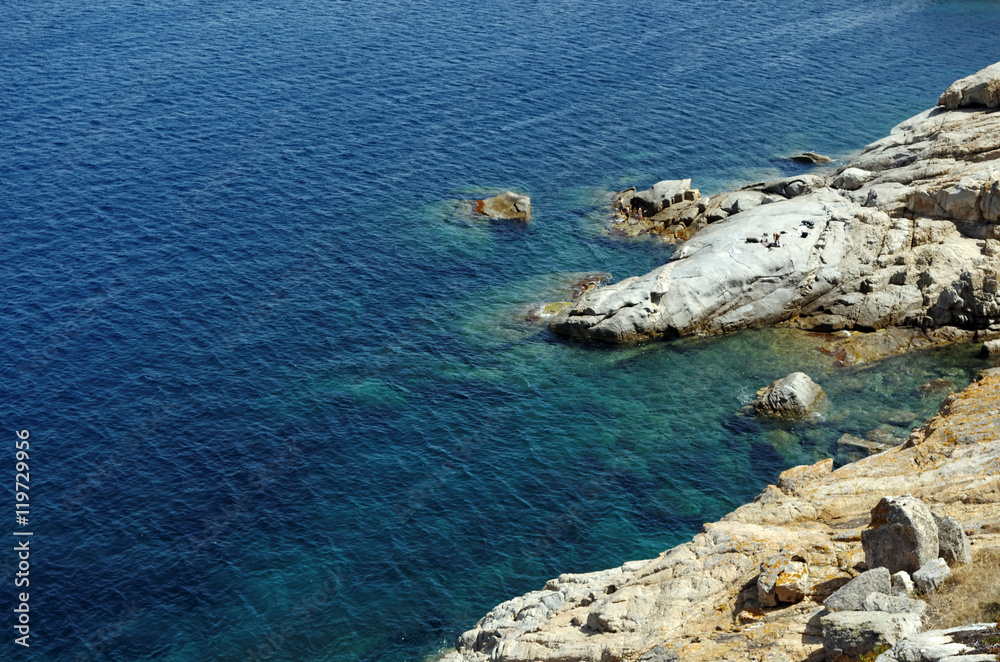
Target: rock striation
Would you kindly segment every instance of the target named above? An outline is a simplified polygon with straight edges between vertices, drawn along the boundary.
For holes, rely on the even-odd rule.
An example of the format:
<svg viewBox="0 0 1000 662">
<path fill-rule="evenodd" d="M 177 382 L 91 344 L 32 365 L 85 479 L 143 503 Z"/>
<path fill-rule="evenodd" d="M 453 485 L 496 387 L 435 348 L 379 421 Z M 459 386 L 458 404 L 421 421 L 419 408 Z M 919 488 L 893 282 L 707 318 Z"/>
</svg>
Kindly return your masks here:
<svg viewBox="0 0 1000 662">
<path fill-rule="evenodd" d="M 819 660 L 826 654 L 848 656 L 863 641 L 900 640 L 920 622 L 922 607 L 903 595 L 910 583 L 907 573 L 868 569 L 862 531 L 896 519 L 872 517 L 887 494 L 909 494 L 892 501 L 919 500 L 940 518 L 952 518 L 977 548 L 1000 547 L 1000 417 L 1000 370 L 992 370 L 962 392 L 948 396 L 939 414 L 910 436 L 906 443 L 833 471 L 831 460 L 789 469 L 751 503 L 704 527 L 692 540 L 651 559 L 593 573 L 561 575 L 541 589 L 497 606 L 458 640 L 457 649 L 444 657 L 448 662 L 665 661 L 706 662 L 720 660 Z M 934 547 L 935 558 L 941 548 L 939 535 Z"/>
<path fill-rule="evenodd" d="M 995 112 L 1000 81 L 999 63 L 953 84 L 941 97 L 941 105 L 902 122 L 884 138 L 872 144 L 833 175 L 807 174 L 755 185 L 704 201 L 689 190 L 689 180 L 664 184 L 672 204 L 659 210 L 678 216 L 664 221 L 664 229 L 680 223 L 684 230 L 672 236 L 685 240 L 668 263 L 648 273 L 592 291 L 551 323 L 552 330 L 567 337 L 609 342 L 623 342 L 697 334 L 711 334 L 787 321 L 803 328 L 875 330 L 890 327 L 1000 329 L 1000 113 Z M 643 194 L 654 205 L 668 198 L 653 189 Z"/>
</svg>

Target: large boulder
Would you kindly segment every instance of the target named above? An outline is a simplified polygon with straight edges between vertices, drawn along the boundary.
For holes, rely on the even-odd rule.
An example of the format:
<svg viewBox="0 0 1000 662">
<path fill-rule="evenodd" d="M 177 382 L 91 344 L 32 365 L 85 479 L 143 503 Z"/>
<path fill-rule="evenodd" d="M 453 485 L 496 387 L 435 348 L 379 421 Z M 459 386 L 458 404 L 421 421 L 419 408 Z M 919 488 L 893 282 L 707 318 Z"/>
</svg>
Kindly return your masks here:
<svg viewBox="0 0 1000 662">
<path fill-rule="evenodd" d="M 867 597 L 873 594 L 882 594 L 888 596 L 891 592 L 891 585 L 890 574 L 886 568 L 878 567 L 867 571 L 859 575 L 843 586 L 825 600 L 823 605 L 833 612 L 848 611 L 861 611 Z"/>
<path fill-rule="evenodd" d="M 758 415 L 793 418 L 806 416 L 814 412 L 816 407 L 824 397 L 824 390 L 803 372 L 795 372 L 772 383 L 759 391 L 752 405 Z"/>
<path fill-rule="evenodd" d="M 529 197 L 508 191 L 492 198 L 476 201 L 476 211 L 491 218 L 498 219 L 529 220 L 531 215 L 531 203 Z"/>
<path fill-rule="evenodd" d="M 632 208 L 640 208 L 645 216 L 651 216 L 672 205 L 685 201 L 693 201 L 700 196 L 699 191 L 690 189 L 691 179 L 682 180 L 664 180 L 657 183 L 648 189 L 634 194 L 631 199 Z"/>
<path fill-rule="evenodd" d="M 870 593 L 863 601 L 861 607 L 861 611 L 879 611 L 889 613 L 911 613 L 923 618 L 928 608 L 928 604 L 924 601 L 901 596 L 891 596 L 880 593 Z"/>
<path fill-rule="evenodd" d="M 971 545 L 960 524 L 950 516 L 940 516 L 931 512 L 938 529 L 939 549 L 939 557 L 950 565 L 971 563 Z"/>
<path fill-rule="evenodd" d="M 921 619 L 917 614 L 857 611 L 835 612 L 821 617 L 824 649 L 828 662 L 855 662 L 862 655 L 881 645 L 892 645 L 908 636 L 918 633 L 921 628 Z"/>
<path fill-rule="evenodd" d="M 871 512 L 872 518 L 870 525 L 860 534 L 868 568 L 884 567 L 892 574 L 902 570 L 912 574 L 927 562 L 938 558 L 939 545 L 937 527 L 930 510 L 922 501 L 908 495 L 897 497 L 883 497 Z"/>
<path fill-rule="evenodd" d="M 939 98 L 938 105 L 951 109 L 973 106 L 984 106 L 988 108 L 995 108 L 1000 107 L 1000 63 L 996 63 L 985 68 L 976 73 L 954 82 Z"/>
</svg>

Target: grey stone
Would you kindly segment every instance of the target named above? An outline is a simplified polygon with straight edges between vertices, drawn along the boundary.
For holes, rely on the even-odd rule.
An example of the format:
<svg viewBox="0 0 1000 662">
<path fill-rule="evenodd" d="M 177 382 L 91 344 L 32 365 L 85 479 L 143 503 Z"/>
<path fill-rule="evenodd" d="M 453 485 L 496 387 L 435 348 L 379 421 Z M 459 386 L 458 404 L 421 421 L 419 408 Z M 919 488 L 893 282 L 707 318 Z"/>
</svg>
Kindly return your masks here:
<svg viewBox="0 0 1000 662">
<path fill-rule="evenodd" d="M 911 635 L 895 643 L 891 649 L 878 657 L 876 662 L 944 662 L 948 660 L 967 662 L 979 662 L 978 655 L 962 655 L 973 651 L 970 646 L 955 641 L 953 635 L 958 633 L 980 631 L 995 626 L 995 624 L 976 624 L 941 630 L 932 630 Z"/>
<path fill-rule="evenodd" d="M 884 497 L 871 512 L 872 520 L 868 528 L 862 531 L 861 537 L 867 563 L 870 568 L 885 567 L 892 574 L 901 570 L 912 573 L 929 561 L 937 558 L 939 544 L 936 524 L 930 510 L 920 500 L 908 495 L 897 497 Z"/>
<path fill-rule="evenodd" d="M 958 522 L 949 516 L 940 516 L 931 511 L 938 528 L 939 550 L 939 556 L 950 565 L 972 563 L 970 543 L 961 526 Z"/>
<path fill-rule="evenodd" d="M 834 178 L 833 187 L 835 188 L 854 191 L 860 188 L 875 175 L 871 172 L 857 168 L 846 168 Z"/>
<path fill-rule="evenodd" d="M 828 163 L 833 160 L 828 156 L 812 152 L 806 152 L 789 158 L 796 162 L 809 164 Z"/>
<path fill-rule="evenodd" d="M 808 193 L 826 186 L 827 182 L 825 177 L 818 175 L 799 175 L 770 181 L 765 183 L 762 188 L 763 193 L 768 194 L 779 194 L 787 198 L 793 198 Z"/>
<path fill-rule="evenodd" d="M 951 577 L 952 573 L 944 559 L 937 558 L 928 562 L 915 572 L 913 574 L 913 580 L 917 588 L 925 593 L 938 590 L 946 579 Z"/>
<path fill-rule="evenodd" d="M 889 613 L 913 613 L 922 619 L 928 608 L 928 604 L 921 600 L 911 599 L 906 597 L 886 595 L 882 593 L 871 593 L 863 600 L 862 607 L 862 611 L 877 611 Z"/>
<path fill-rule="evenodd" d="M 890 573 L 882 567 L 869 570 L 857 576 L 824 600 L 824 607 L 834 612 L 862 611 L 865 599 L 872 593 L 882 594 L 889 596 L 891 589 Z"/>
<path fill-rule="evenodd" d="M 847 611 L 830 614 L 821 617 L 824 651 L 829 662 L 855 662 L 859 656 L 880 645 L 891 645 L 919 631 L 921 627 L 921 619 L 914 614 L 905 613 L 897 614 L 880 612 Z"/>
<path fill-rule="evenodd" d="M 694 199 L 693 193 L 690 188 L 691 178 L 682 180 L 666 180 L 658 182 L 648 189 L 634 194 L 631 204 L 642 208 L 643 212 L 646 216 L 651 216 L 672 204 L 680 202 L 687 198 Z"/>
<path fill-rule="evenodd" d="M 900 571 L 890 576 L 891 584 L 891 595 L 896 596 L 907 597 L 913 592 L 915 587 L 909 574 L 904 571 Z"/>
<path fill-rule="evenodd" d="M 781 379 L 777 380 L 758 392 L 757 397 L 751 404 L 758 415 L 781 417 L 801 417 L 806 416 L 813 412 L 824 396 L 823 389 L 804 373 L 796 371 Z"/>
</svg>

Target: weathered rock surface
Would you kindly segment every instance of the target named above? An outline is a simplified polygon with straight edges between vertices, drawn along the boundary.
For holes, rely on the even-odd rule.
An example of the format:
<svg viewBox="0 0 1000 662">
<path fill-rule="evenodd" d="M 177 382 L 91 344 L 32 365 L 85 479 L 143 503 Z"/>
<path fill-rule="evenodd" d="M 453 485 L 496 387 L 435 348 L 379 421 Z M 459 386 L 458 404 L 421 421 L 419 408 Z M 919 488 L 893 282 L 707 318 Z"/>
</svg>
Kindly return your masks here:
<svg viewBox="0 0 1000 662">
<path fill-rule="evenodd" d="M 886 568 L 879 567 L 867 571 L 856 577 L 835 592 L 824 601 L 824 605 L 831 611 L 860 611 L 864 610 L 863 604 L 867 597 L 873 594 L 891 595 L 891 585 L 890 574 Z"/>
<path fill-rule="evenodd" d="M 968 635 L 989 632 L 995 628 L 995 624 L 983 623 L 941 630 L 935 630 L 919 633 L 906 638 L 878 657 L 875 662 L 944 662 L 989 662 L 996 659 L 996 654 L 987 655 L 976 654 L 975 647 L 959 640 L 968 638 Z"/>
<path fill-rule="evenodd" d="M 757 397 L 751 405 L 758 415 L 787 418 L 805 417 L 814 412 L 817 406 L 825 397 L 823 389 L 804 373 L 796 372 L 774 382 L 757 392 Z"/>
<path fill-rule="evenodd" d="M 811 164 L 824 163 L 828 163 L 833 160 L 828 156 L 809 151 L 789 158 L 794 161 L 801 163 Z"/>
<path fill-rule="evenodd" d="M 926 593 L 938 590 L 946 580 L 952 576 L 952 572 L 943 558 L 936 558 L 922 565 L 912 576 L 914 583 L 919 590 Z"/>
<path fill-rule="evenodd" d="M 498 219 L 530 220 L 531 212 L 531 203 L 529 197 L 508 191 L 495 197 L 476 201 L 476 211 L 491 218 Z"/>
<path fill-rule="evenodd" d="M 871 512 L 872 518 L 870 526 L 860 534 L 867 565 L 871 568 L 881 567 L 888 569 L 889 574 L 904 571 L 912 574 L 928 562 L 938 558 L 939 546 L 937 526 L 930 510 L 920 499 L 907 495 L 900 497 L 883 497 Z"/>
<path fill-rule="evenodd" d="M 1000 340 L 985 341 L 981 349 L 981 356 L 995 356 L 1000 355 Z"/>
<path fill-rule="evenodd" d="M 978 548 L 1000 547 L 1000 417 L 1000 371 L 993 371 L 946 401 L 940 413 L 911 435 L 906 444 L 832 471 L 832 460 L 790 469 L 755 499 L 717 522 L 708 524 L 693 539 L 654 558 L 602 572 L 561 576 L 540 590 L 499 605 L 462 637 L 448 662 L 529 662 L 625 660 L 683 660 L 687 662 L 760 659 L 763 650 L 769 660 L 814 660 L 823 650 L 821 619 L 826 599 L 866 568 L 860 538 L 874 508 L 886 493 L 909 493 L 943 515 L 951 516 L 972 533 L 972 541 Z M 776 602 L 775 608 L 761 604 L 758 584 L 764 562 L 789 551 L 800 558 L 809 572 L 801 602 Z"/>
<path fill-rule="evenodd" d="M 803 551 L 797 552 L 782 552 L 764 561 L 761 566 L 760 574 L 757 581 L 758 599 L 761 604 L 767 606 L 774 606 L 780 602 L 787 603 L 793 603 L 801 601 L 804 597 L 809 587 L 809 576 L 807 558 Z"/>
<path fill-rule="evenodd" d="M 915 587 L 909 574 L 904 571 L 900 571 L 891 575 L 891 595 L 901 597 L 908 597 L 914 591 Z"/>
<path fill-rule="evenodd" d="M 942 95 L 937 104 L 950 109 L 971 106 L 984 106 L 990 108 L 1000 107 L 1000 62 L 953 83 Z"/>
<path fill-rule="evenodd" d="M 821 618 L 826 659 L 830 662 L 856 662 L 859 656 L 881 645 L 890 645 L 919 632 L 921 625 L 920 617 L 914 614 L 858 611 L 848 611 L 830 614 Z"/>
<path fill-rule="evenodd" d="M 938 556 L 950 565 L 971 563 L 971 545 L 960 524 L 952 518 L 947 516 L 941 516 L 932 512 L 936 524 L 938 528 L 939 550 Z"/>
<path fill-rule="evenodd" d="M 691 179 L 661 181 L 646 191 L 636 192 L 634 187 L 620 191 L 615 195 L 612 205 L 615 211 L 615 219 L 608 231 L 613 236 L 633 237 L 646 235 L 659 237 L 668 242 L 684 241 L 709 223 L 706 213 L 707 205 L 697 189 L 690 189 Z M 620 214 L 622 208 L 626 210 L 627 216 Z"/>
<path fill-rule="evenodd" d="M 1000 65 L 993 65 L 942 98 L 966 100 L 971 106 L 952 109 L 938 106 L 896 126 L 888 136 L 872 144 L 834 175 L 832 183 L 822 175 L 803 175 L 749 187 L 745 192 L 759 192 L 761 204 L 753 206 L 754 195 L 734 201 L 730 194 L 715 196 L 689 218 L 701 218 L 703 227 L 676 250 L 670 262 L 645 275 L 627 279 L 592 292 L 550 325 L 558 334 L 613 343 L 696 334 L 710 334 L 797 319 L 820 318 L 829 330 L 844 329 L 873 330 L 894 326 L 986 329 L 1000 320 L 1000 114 L 975 104 L 993 103 Z M 780 236 L 779 248 L 760 242 L 760 238 Z"/>
</svg>

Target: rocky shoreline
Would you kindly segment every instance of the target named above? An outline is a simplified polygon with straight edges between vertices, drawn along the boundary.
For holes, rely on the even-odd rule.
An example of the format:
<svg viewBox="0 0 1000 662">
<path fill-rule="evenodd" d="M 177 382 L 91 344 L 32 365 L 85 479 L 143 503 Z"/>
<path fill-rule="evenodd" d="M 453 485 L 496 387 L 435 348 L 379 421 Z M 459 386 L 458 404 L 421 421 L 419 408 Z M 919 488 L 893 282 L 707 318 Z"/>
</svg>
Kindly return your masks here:
<svg viewBox="0 0 1000 662">
<path fill-rule="evenodd" d="M 644 662 L 735 660 L 801 661 L 825 659 L 822 618 L 830 611 L 824 603 L 833 593 L 868 569 L 862 538 L 872 522 L 872 512 L 885 496 L 908 494 L 926 503 L 939 516 L 953 518 L 969 538 L 973 553 L 1000 545 L 1000 369 L 992 369 L 960 393 L 947 397 L 940 411 L 902 445 L 834 470 L 832 459 L 789 469 L 749 504 L 704 527 L 694 539 L 649 560 L 634 561 L 617 568 L 587 574 L 564 574 L 547 582 L 543 589 L 513 599 L 494 608 L 458 641 L 457 649 L 444 657 L 447 662 L 492 662 L 640 660 Z M 761 578 L 785 556 L 799 571 L 795 598 L 770 600 L 760 592 Z"/>
<path fill-rule="evenodd" d="M 939 105 L 904 122 L 831 175 L 807 174 L 750 186 L 703 201 L 687 180 L 663 182 L 627 198 L 628 206 L 643 210 L 643 217 L 674 229 L 675 238 L 686 239 L 668 263 L 643 276 L 633 277 L 588 293 L 549 325 L 556 333 L 573 338 L 615 343 L 724 332 L 776 323 L 792 323 L 804 329 L 869 331 L 891 327 L 930 329 L 951 327 L 964 332 L 1000 331 L 1000 302 L 997 298 L 1000 267 L 1000 112 L 1000 67 L 999 63 L 952 85 L 940 98 Z"/>
<path fill-rule="evenodd" d="M 781 322 L 817 331 L 877 331 L 874 355 L 895 353 L 915 344 L 988 338 L 1000 334 L 1000 63 L 955 83 L 940 97 L 939 106 L 902 123 L 830 177 L 812 175 L 748 187 L 710 209 L 686 182 L 666 182 L 657 195 L 639 196 L 652 218 L 675 205 L 689 237 L 667 264 L 646 275 L 585 292 L 549 323 L 557 334 L 586 340 L 624 342 L 723 332 Z M 989 370 L 962 392 L 948 396 L 938 413 L 904 443 L 833 471 L 832 459 L 785 471 L 753 501 L 703 529 L 690 541 L 652 558 L 593 573 L 560 575 L 538 590 L 497 605 L 442 658 L 448 662 L 564 662 L 757 660 L 790 661 L 827 659 L 823 632 L 832 608 L 824 601 L 869 568 L 862 539 L 873 526 L 872 512 L 885 496 L 906 494 L 923 501 L 941 518 L 952 518 L 970 539 L 973 552 L 1000 546 L 1000 370 Z M 793 575 L 795 591 L 772 595 L 760 590 L 761 582 L 777 565 Z"/>
</svg>

